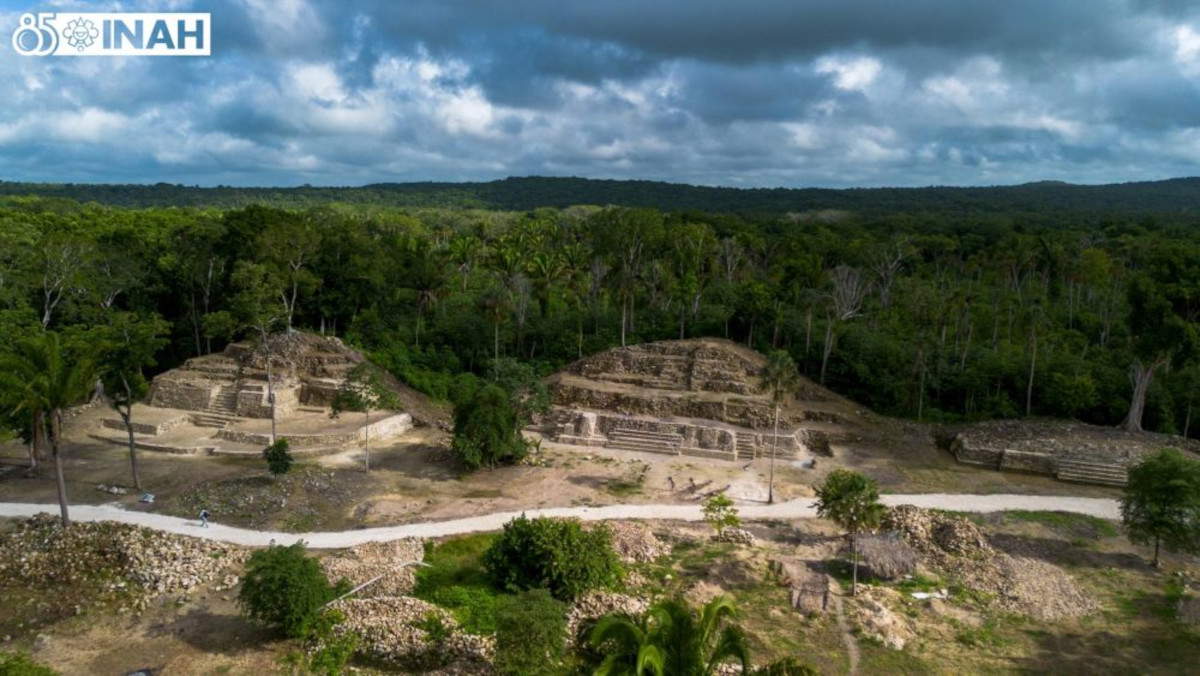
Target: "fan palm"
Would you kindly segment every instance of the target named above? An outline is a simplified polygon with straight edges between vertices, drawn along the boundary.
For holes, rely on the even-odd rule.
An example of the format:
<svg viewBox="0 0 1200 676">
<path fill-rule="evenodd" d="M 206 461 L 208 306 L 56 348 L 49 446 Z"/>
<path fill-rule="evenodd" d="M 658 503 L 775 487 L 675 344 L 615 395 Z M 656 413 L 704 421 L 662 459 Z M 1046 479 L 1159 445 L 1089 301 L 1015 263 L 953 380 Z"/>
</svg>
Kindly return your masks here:
<svg viewBox="0 0 1200 676">
<path fill-rule="evenodd" d="M 705 676 L 715 673 L 720 663 L 739 662 L 744 673 L 749 673 L 749 652 L 746 638 L 740 627 L 728 622 L 736 616 L 735 606 L 729 596 L 719 596 L 705 605 L 697 615 L 685 602 L 676 599 L 659 601 L 637 619 L 622 615 L 609 615 L 600 619 L 588 635 L 591 646 L 604 654 L 604 658 L 594 673 L 598 676 Z"/>
<path fill-rule="evenodd" d="M 774 465 L 778 441 L 778 433 L 780 409 L 787 396 L 797 389 L 799 382 L 799 375 L 792 357 L 786 351 L 776 350 L 769 355 L 765 369 L 762 384 L 770 393 L 774 409 L 774 432 L 770 464 L 768 496 L 768 504 L 773 503 L 773 487 Z"/>
<path fill-rule="evenodd" d="M 62 463 L 62 414 L 65 409 L 83 400 L 91 390 L 95 381 L 96 366 L 90 356 L 68 358 L 57 333 L 48 331 L 37 337 L 17 342 L 11 352 L 0 356 L 0 391 L 7 391 L 15 411 L 29 411 L 46 425 L 54 462 L 58 497 L 63 525 L 69 524 L 69 517 L 65 482 Z"/>
</svg>

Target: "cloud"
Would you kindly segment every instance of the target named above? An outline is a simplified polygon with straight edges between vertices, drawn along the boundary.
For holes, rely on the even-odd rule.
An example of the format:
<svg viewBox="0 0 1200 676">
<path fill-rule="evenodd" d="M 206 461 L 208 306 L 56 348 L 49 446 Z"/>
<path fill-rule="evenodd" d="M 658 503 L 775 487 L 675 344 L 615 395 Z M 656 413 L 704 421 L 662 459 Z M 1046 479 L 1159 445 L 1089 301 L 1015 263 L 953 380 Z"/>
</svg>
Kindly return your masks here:
<svg viewBox="0 0 1200 676">
<path fill-rule="evenodd" d="M 0 81 L 8 84 L 0 119 L 0 159 L 6 180 L 161 181 L 209 184 L 343 184 L 411 180 L 482 180 L 522 174 L 564 174 L 748 186 L 981 184 L 1053 179 L 1087 182 L 1133 180 L 1193 173 L 1200 150 L 1200 11 L 1194 3 L 1163 0 L 1016 0 L 1006 3 L 867 0 L 747 0 L 735 6 L 721 0 L 578 3 L 543 0 L 440 0 L 316 2 L 312 0 L 113 0 L 111 8 L 213 12 L 215 54 L 209 58 L 38 59 L 18 56 L 0 40 Z M 17 12 L 0 9 L 0 26 L 15 26 Z"/>
</svg>

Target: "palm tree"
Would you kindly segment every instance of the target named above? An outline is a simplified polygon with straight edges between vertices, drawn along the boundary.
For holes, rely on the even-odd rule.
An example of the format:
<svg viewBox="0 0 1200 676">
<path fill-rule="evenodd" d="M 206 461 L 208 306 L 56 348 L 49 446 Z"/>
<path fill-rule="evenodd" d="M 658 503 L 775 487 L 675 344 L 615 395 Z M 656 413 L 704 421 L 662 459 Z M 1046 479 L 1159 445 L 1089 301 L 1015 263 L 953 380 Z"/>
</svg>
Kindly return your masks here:
<svg viewBox="0 0 1200 676">
<path fill-rule="evenodd" d="M 638 619 L 621 614 L 608 615 L 600 619 L 589 633 L 589 645 L 606 655 L 594 674 L 598 676 L 708 676 L 715 673 L 720 663 L 739 662 L 744 673 L 750 673 L 749 652 L 746 636 L 738 626 L 728 622 L 736 616 L 736 609 L 730 596 L 719 596 L 705 605 L 698 615 L 682 600 L 675 599 L 658 601 Z"/>
<path fill-rule="evenodd" d="M 92 390 L 95 380 L 96 367 L 90 355 L 81 357 L 65 355 L 58 333 L 47 331 L 40 336 L 18 342 L 11 353 L 0 356 L 0 390 L 11 392 L 15 411 L 27 410 L 34 414 L 35 421 L 45 425 L 52 452 L 62 521 L 64 526 L 70 524 L 65 481 L 63 472 L 61 443 L 63 410 L 83 400 Z"/>
<path fill-rule="evenodd" d="M 762 383 L 764 387 L 770 391 L 772 402 L 774 406 L 774 432 L 770 464 L 768 498 L 768 503 L 773 504 L 773 487 L 774 465 L 778 441 L 778 432 L 780 409 L 787 396 L 797 389 L 799 382 L 799 375 L 792 357 L 786 351 L 776 350 L 769 355 L 765 369 Z"/>
</svg>

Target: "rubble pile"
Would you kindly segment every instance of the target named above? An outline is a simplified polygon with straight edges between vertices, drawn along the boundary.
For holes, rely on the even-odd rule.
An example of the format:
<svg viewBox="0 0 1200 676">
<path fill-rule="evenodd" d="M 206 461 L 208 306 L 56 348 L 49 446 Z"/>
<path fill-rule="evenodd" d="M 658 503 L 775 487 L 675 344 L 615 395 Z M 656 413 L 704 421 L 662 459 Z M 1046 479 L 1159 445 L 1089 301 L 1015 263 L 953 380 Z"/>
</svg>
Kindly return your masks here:
<svg viewBox="0 0 1200 676">
<path fill-rule="evenodd" d="M 19 524 L 15 530 L 0 537 L 0 578 L 32 586 L 53 586 L 105 579 L 114 590 L 130 591 L 145 599 L 158 595 L 189 592 L 198 586 L 220 578 L 226 569 L 243 563 L 247 555 L 245 551 L 223 544 L 158 532 L 139 527 L 109 522 L 91 523 L 74 523 L 65 529 L 58 518 L 45 514 L 39 514 Z"/>
<path fill-rule="evenodd" d="M 403 564 L 422 561 L 424 557 L 424 542 L 417 538 L 407 538 L 386 542 L 370 542 L 352 548 L 335 556 L 325 558 L 321 562 L 328 578 L 333 581 L 344 579 L 356 587 L 378 576 L 384 576 L 360 592 L 359 597 L 385 597 L 402 596 L 411 592 L 415 584 L 415 567 Z"/>
<path fill-rule="evenodd" d="M 935 565 L 944 564 L 947 558 L 987 558 L 993 556 L 995 552 L 985 537 L 973 523 L 963 517 L 928 510 L 909 505 L 899 505 L 888 510 L 883 520 L 883 530 L 897 532 L 911 546 L 927 558 L 932 558 Z"/>
<path fill-rule="evenodd" d="M 718 533 L 712 537 L 713 541 L 729 543 L 746 546 L 753 546 L 757 543 L 754 535 L 745 529 L 734 527 L 729 527 L 723 529 Z"/>
<path fill-rule="evenodd" d="M 854 601 L 853 616 L 863 635 L 874 639 L 890 649 L 902 650 L 916 635 L 909 619 L 891 610 L 891 606 L 896 602 L 899 594 L 893 590 L 883 587 L 863 587 Z"/>
<path fill-rule="evenodd" d="M 670 545 L 660 540 L 646 524 L 633 521 L 618 522 L 607 523 L 612 535 L 612 543 L 615 551 L 624 563 L 642 563 L 652 561 L 670 552 Z"/>
<path fill-rule="evenodd" d="M 649 603 L 646 599 L 612 592 L 600 591 L 590 591 L 579 597 L 570 608 L 567 615 L 567 635 L 569 641 L 574 642 L 580 639 L 579 632 L 593 621 L 610 613 L 623 613 L 630 616 L 639 616 L 648 609 Z"/>
<path fill-rule="evenodd" d="M 1098 608 L 1096 602 L 1085 594 L 1068 574 L 1057 566 L 1035 558 L 1021 556 L 1015 557 L 993 548 L 981 531 L 971 522 L 963 517 L 927 510 L 908 505 L 902 505 L 890 509 L 883 522 L 884 529 L 897 531 L 919 553 L 924 564 L 970 588 L 990 594 L 998 606 L 1008 611 L 1046 620 L 1055 620 L 1086 615 Z"/>
<path fill-rule="evenodd" d="M 343 613 L 344 621 L 335 626 L 336 632 L 352 632 L 360 637 L 359 652 L 400 668 L 425 672 L 446 669 L 452 673 L 487 673 L 495 653 L 494 638 L 465 634 L 448 611 L 413 597 L 399 596 L 360 599 L 352 598 L 338 601 L 329 606 Z"/>
</svg>

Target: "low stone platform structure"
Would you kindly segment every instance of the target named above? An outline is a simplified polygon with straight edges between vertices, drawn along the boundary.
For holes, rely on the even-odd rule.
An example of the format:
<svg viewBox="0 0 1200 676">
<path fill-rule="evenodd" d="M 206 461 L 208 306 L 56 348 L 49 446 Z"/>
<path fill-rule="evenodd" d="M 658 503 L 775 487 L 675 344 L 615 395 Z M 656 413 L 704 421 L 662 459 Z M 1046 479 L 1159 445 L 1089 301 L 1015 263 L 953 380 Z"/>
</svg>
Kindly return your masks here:
<svg viewBox="0 0 1200 676">
<path fill-rule="evenodd" d="M 334 338 L 296 332 L 270 336 L 267 349 L 246 343 L 232 343 L 221 353 L 189 359 L 184 365 L 154 377 L 146 404 L 135 406 L 132 425 L 137 448 L 173 453 L 242 455 L 257 454 L 270 443 L 271 419 L 270 390 L 274 389 L 277 436 L 288 438 L 293 453 L 309 455 L 339 451 L 369 435 L 372 441 L 398 436 L 412 427 L 413 421 L 409 413 L 374 413 L 369 425 L 361 414 L 347 414 L 333 421 L 328 407 L 345 376 L 363 357 Z M 128 435 L 124 421 L 114 415 L 104 420 L 96 439 L 127 445 Z M 271 388 L 268 387 L 268 353 L 270 357 Z"/>
<path fill-rule="evenodd" d="M 764 457 L 774 449 L 778 457 L 788 459 L 828 452 L 830 436 L 843 433 L 845 402 L 806 380 L 781 412 L 778 437 L 774 432 L 774 406 L 760 384 L 766 357 L 731 341 L 709 338 L 651 343 L 612 349 L 579 361 L 549 379 L 553 402 L 544 427 L 549 440 L 567 444 L 736 460 Z"/>
<path fill-rule="evenodd" d="M 1118 429 L 1071 422 L 1009 420 L 986 422 L 948 430 L 944 437 L 958 462 L 1001 470 L 1051 475 L 1063 481 L 1124 487 L 1128 479 L 1128 467 L 1146 454 L 1168 447 L 1180 448 L 1195 453 L 1200 452 L 1200 443 L 1176 436 L 1145 432 L 1133 433 Z"/>
</svg>

